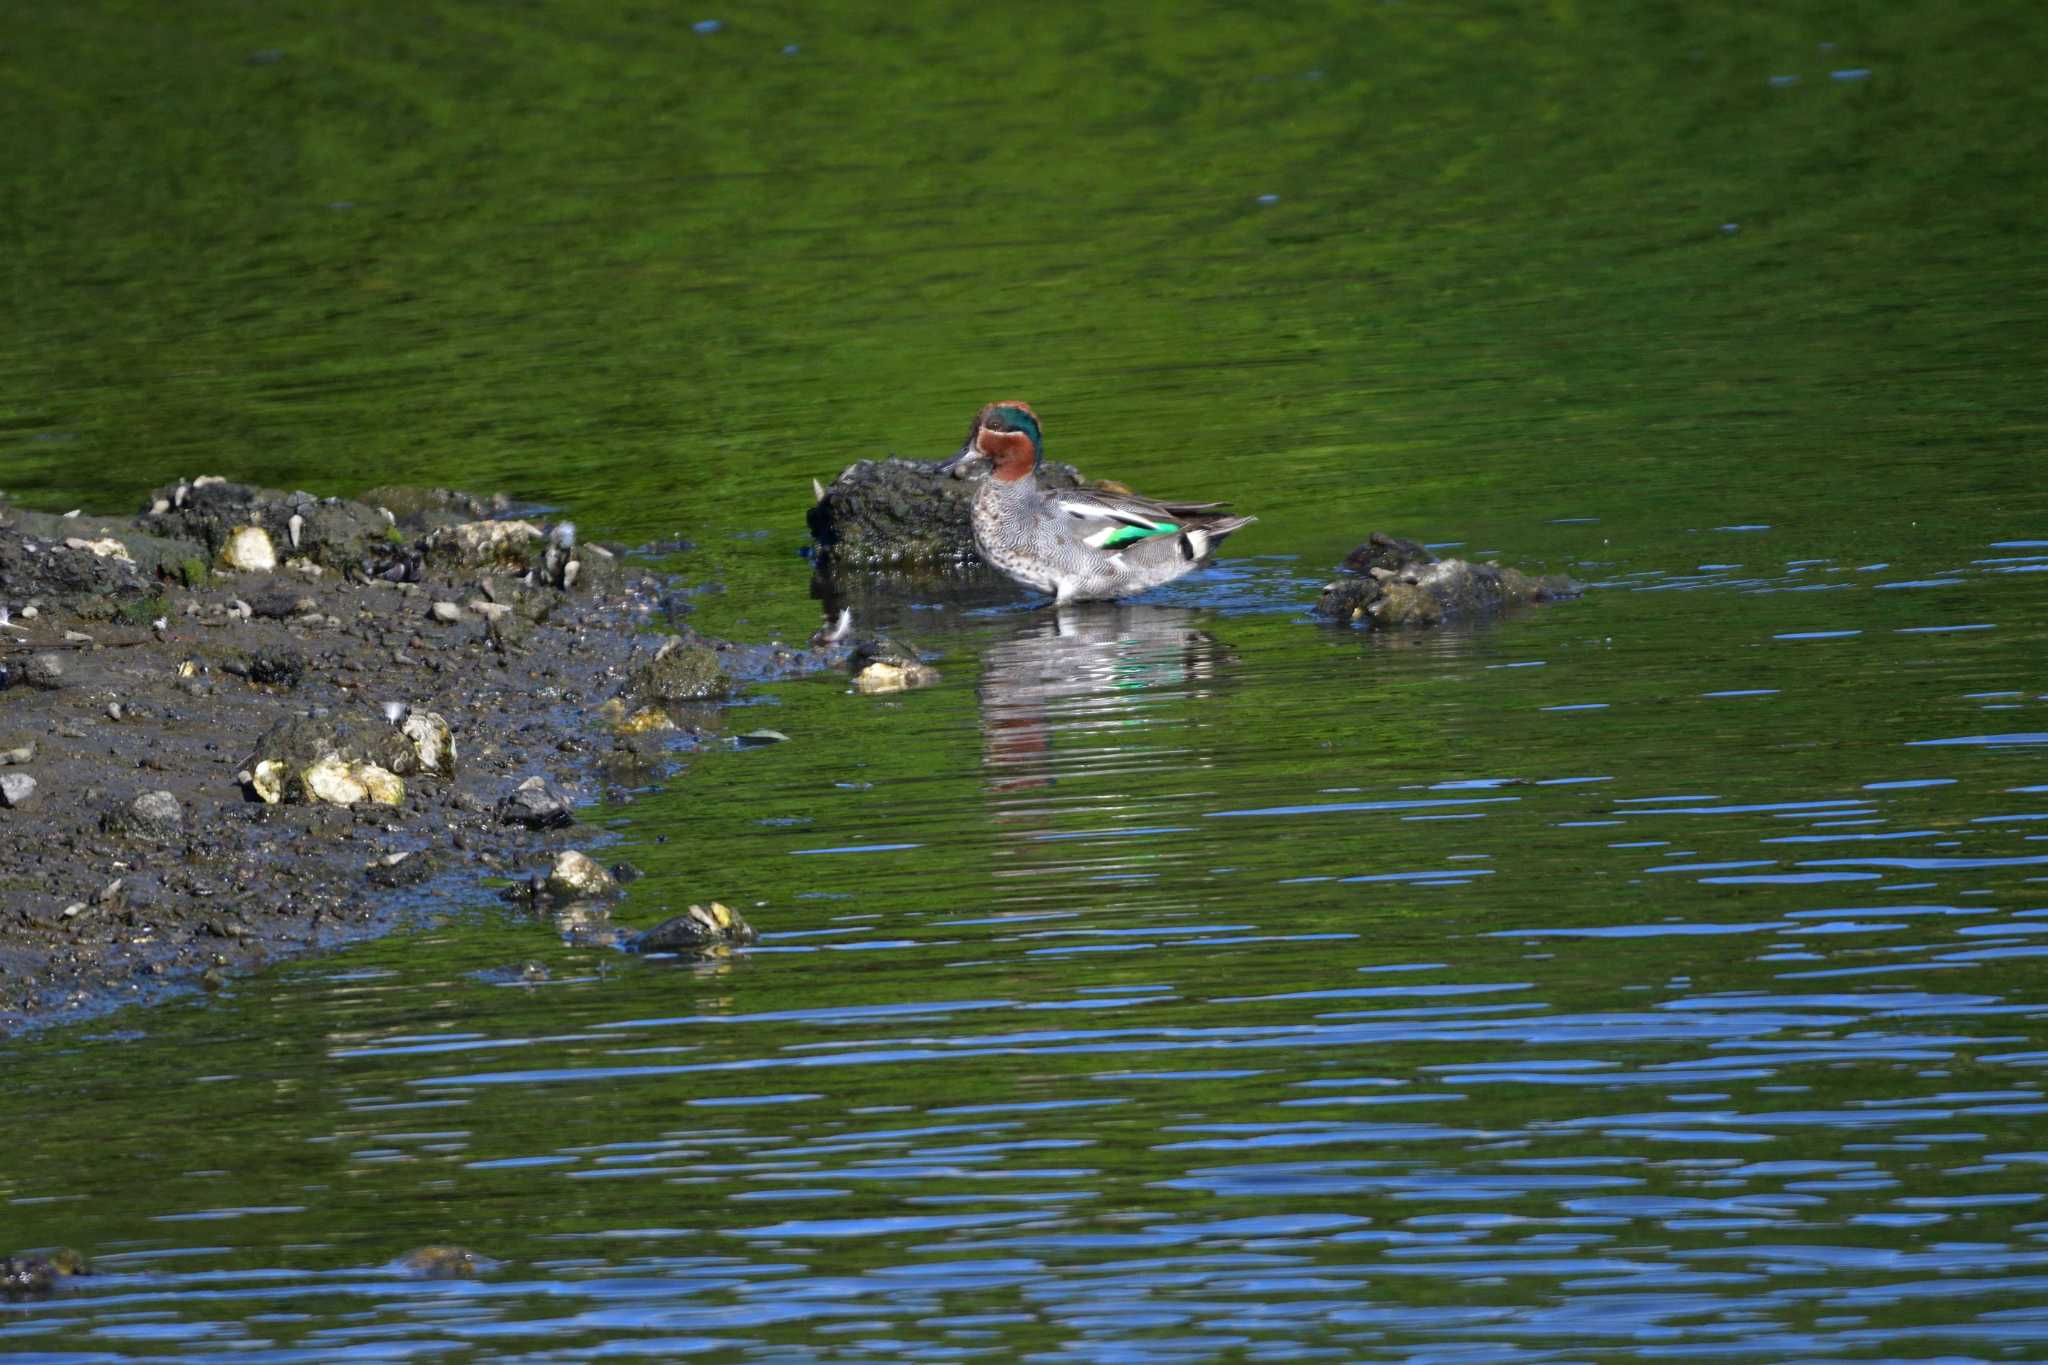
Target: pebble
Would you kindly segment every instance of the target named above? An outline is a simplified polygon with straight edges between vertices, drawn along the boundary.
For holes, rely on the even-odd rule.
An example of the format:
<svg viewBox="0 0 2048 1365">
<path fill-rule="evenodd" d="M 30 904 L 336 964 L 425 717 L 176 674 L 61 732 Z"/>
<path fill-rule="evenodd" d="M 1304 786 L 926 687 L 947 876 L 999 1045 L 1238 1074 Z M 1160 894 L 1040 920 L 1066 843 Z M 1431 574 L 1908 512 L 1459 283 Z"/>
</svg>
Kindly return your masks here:
<svg viewBox="0 0 2048 1365">
<path fill-rule="evenodd" d="M 463 615 L 462 608 L 452 601 L 437 601 L 432 604 L 431 615 L 435 620 L 443 623 L 452 624 L 459 622 Z"/>
<path fill-rule="evenodd" d="M 532 829 L 558 828 L 573 823 L 573 812 L 566 797 L 541 777 L 533 776 L 524 781 L 498 804 L 497 813 L 500 823 L 517 824 Z"/>
<path fill-rule="evenodd" d="M 138 795 L 130 804 L 128 810 L 135 823 L 142 827 L 166 831 L 182 828 L 182 809 L 175 795 L 165 789 Z"/>
<path fill-rule="evenodd" d="M 545 891 L 552 897 L 562 900 L 590 899 L 608 895 L 617 889 L 616 881 L 606 869 L 582 852 L 571 849 L 558 854 L 545 882 Z"/>
<path fill-rule="evenodd" d="M 0 806 L 16 809 L 23 807 L 34 799 L 37 785 L 34 779 L 26 773 L 11 773 L 0 774 Z"/>
</svg>

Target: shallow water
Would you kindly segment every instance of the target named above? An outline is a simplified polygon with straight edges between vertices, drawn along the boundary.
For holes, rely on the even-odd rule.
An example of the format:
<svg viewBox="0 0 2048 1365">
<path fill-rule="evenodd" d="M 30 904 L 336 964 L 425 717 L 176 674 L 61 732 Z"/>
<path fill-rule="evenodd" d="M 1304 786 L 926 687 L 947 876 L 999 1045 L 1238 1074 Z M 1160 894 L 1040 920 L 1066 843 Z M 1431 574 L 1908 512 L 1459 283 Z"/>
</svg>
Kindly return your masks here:
<svg viewBox="0 0 2048 1365">
<path fill-rule="evenodd" d="M 940 688 L 864 699 L 827 677 L 764 687 L 731 729 L 773 725 L 790 743 L 699 753 L 666 785 L 593 815 L 646 875 L 615 914 L 637 926 L 710 896 L 742 906 L 765 933 L 757 951 L 706 967 L 625 958 L 474 898 L 420 931 L 2 1047 L 0 1250 L 75 1243 L 103 1272 L 51 1301 L 0 1306 L 0 1354 L 29 1362 L 426 1360 L 2033 1359 L 2048 1349 L 2048 998 L 2048 508 L 2039 492 L 2039 127 L 2014 112 L 2043 55 L 2025 11 L 1843 10 L 1828 21 L 1389 5 L 1363 17 L 1064 18 L 1023 34 L 960 13 L 865 21 L 734 15 L 714 34 L 450 5 L 334 29 L 159 33 L 149 60 L 200 73 L 89 161 L 91 120 L 63 120 L 12 211 L 21 230 L 6 486 L 53 506 L 131 496 L 141 481 L 215 469 L 338 493 L 397 477 L 500 486 L 571 509 L 591 536 L 685 536 L 704 627 L 756 639 L 816 623 L 798 547 L 808 479 L 878 450 L 943 454 L 981 398 L 1019 392 L 1045 412 L 1054 454 L 1151 490 L 1228 497 L 1262 516 L 1217 568 L 1129 605 L 1050 612 L 1008 595 L 884 599 L 883 621 L 937 653 Z M 1301 611 L 1342 551 L 1377 526 L 1581 578 L 1587 596 L 1484 627 L 1382 639 L 1311 625 Z M 9 99 L 49 101 L 63 71 L 131 89 L 145 56 L 99 49 L 115 7 L 40 20 L 6 68 Z M 392 1259 L 443 1242 L 498 1259 L 478 1281 L 410 1280 Z M 1033 98 L 983 107 L 957 78 L 992 62 Z"/>
</svg>

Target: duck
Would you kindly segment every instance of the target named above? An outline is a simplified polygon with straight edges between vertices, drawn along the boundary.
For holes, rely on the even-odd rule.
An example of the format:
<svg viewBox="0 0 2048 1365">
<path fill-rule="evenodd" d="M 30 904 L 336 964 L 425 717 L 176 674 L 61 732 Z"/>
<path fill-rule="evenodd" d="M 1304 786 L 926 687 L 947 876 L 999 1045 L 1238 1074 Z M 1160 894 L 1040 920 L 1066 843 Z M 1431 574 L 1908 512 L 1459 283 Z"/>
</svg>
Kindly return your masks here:
<svg viewBox="0 0 2048 1365">
<path fill-rule="evenodd" d="M 990 567 L 1024 586 L 1053 595 L 1056 604 L 1122 598 L 1165 584 L 1209 563 L 1218 543 L 1258 518 L 1224 514 L 1224 503 L 1175 503 L 1155 501 L 1114 487 L 1043 488 L 1036 477 L 1044 449 L 1042 423 L 1028 403 L 1013 400 L 987 403 L 976 413 L 961 450 L 938 466 L 942 472 L 970 471 L 986 463 L 990 474 L 972 500 L 971 521 L 976 548 Z"/>
</svg>

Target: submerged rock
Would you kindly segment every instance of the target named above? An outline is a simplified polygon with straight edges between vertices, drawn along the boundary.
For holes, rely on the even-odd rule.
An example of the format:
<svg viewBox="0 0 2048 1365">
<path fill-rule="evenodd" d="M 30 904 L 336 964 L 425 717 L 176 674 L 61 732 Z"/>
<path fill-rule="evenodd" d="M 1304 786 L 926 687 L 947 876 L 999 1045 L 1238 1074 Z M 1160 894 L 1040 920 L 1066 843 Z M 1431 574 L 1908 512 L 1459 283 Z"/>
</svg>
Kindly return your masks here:
<svg viewBox="0 0 2048 1365">
<path fill-rule="evenodd" d="M 816 564 L 824 572 L 903 566 L 958 569 L 978 562 L 970 521 L 970 506 L 986 469 L 941 471 L 937 464 L 893 458 L 852 464 L 824 489 L 806 516 L 816 547 Z M 1046 488 L 1072 488 L 1083 482 L 1073 466 L 1042 461 L 1037 478 Z"/>
<path fill-rule="evenodd" d="M 463 1247 L 448 1245 L 434 1245 L 416 1249 L 390 1263 L 389 1269 L 423 1279 L 468 1279 L 498 1267 L 502 1263 Z"/>
<path fill-rule="evenodd" d="M 67 1278 L 93 1274 L 89 1261 L 76 1250 L 66 1247 L 57 1249 L 46 1255 L 19 1255 L 0 1258 L 0 1296 L 11 1298 L 40 1297 L 49 1293 Z"/>
<path fill-rule="evenodd" d="M 631 942 L 630 949 L 638 953 L 667 953 L 690 954 L 715 952 L 755 943 L 759 936 L 741 915 L 715 900 L 708 906 L 692 904 L 688 910 L 656 925 Z"/>
<path fill-rule="evenodd" d="M 624 691 L 642 702 L 669 703 L 704 699 L 730 692 L 732 683 L 716 650 L 704 642 L 672 637 L 661 645 L 654 656 L 631 673 Z"/>
<path fill-rule="evenodd" d="M 1376 532 L 1343 561 L 1354 575 L 1327 583 L 1312 611 L 1329 620 L 1375 628 L 1437 625 L 1449 620 L 1482 617 L 1519 604 L 1576 596 L 1578 587 L 1563 575 L 1535 576 L 1491 562 L 1477 563 L 1461 559 L 1440 560 L 1418 544 Z"/>
</svg>

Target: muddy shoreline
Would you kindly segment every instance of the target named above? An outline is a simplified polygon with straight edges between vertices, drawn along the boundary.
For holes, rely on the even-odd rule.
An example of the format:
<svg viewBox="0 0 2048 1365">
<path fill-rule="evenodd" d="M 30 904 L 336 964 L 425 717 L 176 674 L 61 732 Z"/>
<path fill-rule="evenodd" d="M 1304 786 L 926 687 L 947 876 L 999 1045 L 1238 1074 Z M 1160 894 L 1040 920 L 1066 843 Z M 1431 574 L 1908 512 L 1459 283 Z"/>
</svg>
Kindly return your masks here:
<svg viewBox="0 0 2048 1365">
<path fill-rule="evenodd" d="M 382 931 L 496 879 L 523 885 L 570 847 L 602 852 L 603 836 L 572 818 L 613 784 L 640 785 L 718 735 L 721 698 L 749 682 L 842 665 L 851 647 L 742 646 L 695 636 L 676 585 L 635 567 L 619 548 L 580 544 L 567 526 L 521 517 L 505 502 L 437 490 L 387 489 L 342 501 L 204 480 L 150 491 L 138 516 L 51 516 L 0 504 L 0 1034 L 219 983 L 227 973 Z M 569 808 L 556 814 L 512 794 L 536 776 Z M 454 760 L 422 741 L 435 725 L 444 722 Z"/>
</svg>

